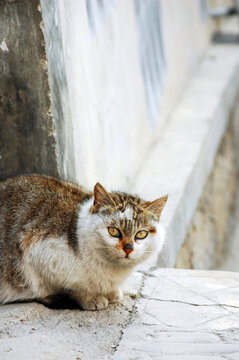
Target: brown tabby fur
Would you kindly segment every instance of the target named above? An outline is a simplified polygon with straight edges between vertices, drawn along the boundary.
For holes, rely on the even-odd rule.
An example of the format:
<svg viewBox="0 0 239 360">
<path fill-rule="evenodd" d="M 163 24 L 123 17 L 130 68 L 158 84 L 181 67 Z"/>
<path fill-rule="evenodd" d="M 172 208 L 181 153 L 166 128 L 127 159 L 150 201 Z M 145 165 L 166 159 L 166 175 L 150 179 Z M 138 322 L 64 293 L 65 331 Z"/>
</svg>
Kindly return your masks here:
<svg viewBox="0 0 239 360">
<path fill-rule="evenodd" d="M 161 202 L 146 202 L 138 197 L 119 192 L 108 193 L 101 185 L 97 184 L 93 194 L 80 187 L 55 178 L 42 175 L 31 175 L 10 178 L 0 182 L 0 303 L 18 300 L 16 293 L 22 294 L 26 290 L 27 296 L 19 296 L 19 300 L 31 298 L 41 299 L 42 296 L 31 290 L 31 285 L 27 278 L 27 274 L 21 268 L 24 256 L 39 243 L 43 245 L 50 239 L 55 239 L 56 247 L 65 239 L 66 252 L 80 263 L 83 252 L 81 254 L 81 242 L 77 230 L 77 220 L 81 206 L 92 199 L 92 204 L 89 210 L 89 216 L 110 219 L 110 225 L 121 229 L 123 238 L 114 245 L 122 254 L 125 243 L 133 243 L 132 235 L 136 229 L 147 227 L 149 233 L 156 234 L 156 228 L 154 223 L 159 221 L 160 214 L 167 199 L 165 196 Z M 92 310 L 107 307 L 105 300 L 100 305 L 95 301 L 94 306 L 88 305 L 77 294 L 77 301 L 81 307 Z M 123 216 L 119 219 L 114 218 L 114 214 L 126 212 L 127 208 L 131 210 L 132 219 Z M 15 291 L 12 298 L 1 294 L 1 288 L 6 292 L 8 288 Z M 58 291 L 53 285 L 52 290 L 44 290 L 44 296 L 53 295 Z M 38 265 L 31 264 L 39 275 L 39 279 L 43 277 Z M 91 290 L 85 289 L 85 285 L 79 284 L 81 291 L 91 295 Z M 95 261 L 97 270 L 103 263 L 97 257 Z M 43 289 L 51 288 L 47 283 Z M 66 293 L 71 290 L 69 284 Z M 45 280 L 41 280 L 40 282 L 46 284 Z M 129 268 L 136 264 L 136 260 Z M 99 290 L 97 296 L 102 292 Z M 119 265 L 120 270 L 123 265 Z"/>
</svg>

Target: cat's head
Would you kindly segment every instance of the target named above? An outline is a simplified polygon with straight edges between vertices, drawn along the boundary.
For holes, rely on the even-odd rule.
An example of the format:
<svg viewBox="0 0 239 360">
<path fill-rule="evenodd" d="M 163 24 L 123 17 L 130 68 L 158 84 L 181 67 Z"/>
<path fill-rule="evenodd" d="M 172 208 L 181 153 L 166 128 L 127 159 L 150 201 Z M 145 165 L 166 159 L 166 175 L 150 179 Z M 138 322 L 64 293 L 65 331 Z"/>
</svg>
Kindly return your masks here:
<svg viewBox="0 0 239 360">
<path fill-rule="evenodd" d="M 94 201 L 90 211 L 90 217 L 94 217 L 95 230 L 98 240 L 98 251 L 100 251 L 102 256 L 110 262 L 135 265 L 143 261 L 158 248 L 162 247 L 163 240 L 160 236 L 159 231 L 159 222 L 161 213 L 166 203 L 168 197 L 167 195 L 151 202 L 142 200 L 137 196 L 130 195 L 125 193 L 117 192 L 108 193 L 103 186 L 97 183 L 94 188 Z"/>
</svg>

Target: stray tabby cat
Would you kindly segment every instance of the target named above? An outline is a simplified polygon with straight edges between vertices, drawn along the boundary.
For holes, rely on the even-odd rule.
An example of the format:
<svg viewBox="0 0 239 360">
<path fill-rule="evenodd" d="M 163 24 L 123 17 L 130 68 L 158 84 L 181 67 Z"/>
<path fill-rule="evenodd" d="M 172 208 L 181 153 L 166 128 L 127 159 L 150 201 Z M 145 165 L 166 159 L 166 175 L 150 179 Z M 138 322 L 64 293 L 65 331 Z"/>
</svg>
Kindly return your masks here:
<svg viewBox="0 0 239 360">
<path fill-rule="evenodd" d="M 138 197 L 119 192 L 108 193 L 98 182 L 94 188 L 94 193 L 89 192 L 80 187 L 55 178 L 42 175 L 30 175 L 10 178 L 0 182 L 0 303 L 28 300 L 34 299 L 46 303 L 55 295 L 64 293 L 71 297 L 82 309 L 90 310 L 105 309 L 109 303 L 117 302 L 121 296 L 118 287 L 132 271 L 133 267 L 147 258 L 151 253 L 155 252 L 156 246 L 161 247 L 163 242 L 158 233 L 158 224 L 161 212 L 167 200 L 167 195 L 152 202 L 144 201 Z"/>
</svg>

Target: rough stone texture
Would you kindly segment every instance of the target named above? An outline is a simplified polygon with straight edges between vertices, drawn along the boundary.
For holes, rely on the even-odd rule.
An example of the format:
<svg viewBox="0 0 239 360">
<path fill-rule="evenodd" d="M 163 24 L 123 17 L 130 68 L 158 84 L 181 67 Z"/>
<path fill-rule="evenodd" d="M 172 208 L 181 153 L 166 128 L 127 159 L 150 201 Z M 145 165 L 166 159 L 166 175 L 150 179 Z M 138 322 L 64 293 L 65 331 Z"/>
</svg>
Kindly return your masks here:
<svg viewBox="0 0 239 360">
<path fill-rule="evenodd" d="M 36 303 L 4 305 L 0 306 L 0 360 L 30 360 L 34 359 L 85 360 L 97 359 L 132 360 L 144 359 L 177 360 L 205 360 L 209 359 L 222 360 L 235 360 L 239 358 L 239 332 L 238 328 L 239 314 L 239 274 L 235 273 L 214 271 L 203 271 L 172 269 L 157 269 L 147 272 L 134 274 L 127 283 L 126 294 L 121 305 L 112 305 L 107 310 L 93 312 L 67 309 L 63 310 L 53 310 Z"/>
<path fill-rule="evenodd" d="M 125 286 L 126 295 L 122 304 L 110 306 L 107 310 L 94 312 L 88 311 L 82 311 L 78 309 L 71 310 L 67 309 L 63 310 L 50 309 L 38 303 L 18 304 L 4 305 L 0 306 L 0 360 L 7 360 L 45 359 L 78 360 L 111 359 L 121 337 L 122 331 L 131 320 L 134 312 L 135 300 L 142 284 L 142 274 L 139 273 L 132 276 Z"/>
<path fill-rule="evenodd" d="M 68 181 L 76 181 L 75 168 L 75 162 L 72 121 L 71 118 L 70 102 L 69 98 L 63 48 L 63 44 L 64 34 L 62 33 L 60 16 L 58 6 L 60 2 L 57 1 L 40 0 L 43 25 L 43 31 L 46 44 L 46 50 L 48 66 L 48 74 L 52 105 L 53 112 L 56 128 L 56 139 L 58 151 L 59 175 L 62 178 Z M 69 14 L 67 18 L 69 19 Z"/>
<path fill-rule="evenodd" d="M 239 182 L 239 165 L 238 161 L 239 145 L 239 107 L 237 101 L 237 105 L 228 128 L 223 138 L 218 152 L 215 159 L 215 163 L 204 189 L 196 211 L 191 222 L 186 238 L 178 255 L 176 267 L 183 268 L 210 269 L 215 269 L 222 261 L 228 248 L 228 242 L 231 235 L 234 222 L 234 215 L 236 195 Z"/>
<path fill-rule="evenodd" d="M 41 28 L 41 15 L 38 9 L 38 0 L 24 0 L 20 1 L 14 0 L 5 0 L 0 2 L 0 125 L 0 179 L 18 174 L 36 172 L 57 175 L 57 167 L 53 120 L 51 114 L 47 73 L 47 64 L 45 52 L 43 34 Z"/>
</svg>

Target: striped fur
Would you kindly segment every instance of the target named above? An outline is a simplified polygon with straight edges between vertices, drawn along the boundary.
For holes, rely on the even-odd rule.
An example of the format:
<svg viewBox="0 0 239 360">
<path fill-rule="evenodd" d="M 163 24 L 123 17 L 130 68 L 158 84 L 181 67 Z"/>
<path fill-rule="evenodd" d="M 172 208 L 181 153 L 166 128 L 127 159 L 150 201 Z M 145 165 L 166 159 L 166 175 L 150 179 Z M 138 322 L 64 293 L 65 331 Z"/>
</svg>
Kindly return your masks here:
<svg viewBox="0 0 239 360">
<path fill-rule="evenodd" d="M 138 197 L 119 192 L 108 193 L 101 185 L 97 183 L 92 194 L 79 186 L 71 184 L 55 178 L 41 175 L 30 175 L 11 178 L 0 182 L 0 303 L 35 299 L 47 302 L 49 298 L 60 293 L 65 293 L 69 295 L 84 309 L 93 310 L 105 308 L 109 303 L 117 301 L 120 296 L 118 288 L 135 266 L 143 261 L 151 254 L 155 252 L 156 246 L 161 247 L 163 240 L 158 236 L 159 217 L 168 197 L 161 198 L 153 202 L 146 202 Z M 108 227 L 114 227 L 120 230 L 121 238 L 116 238 L 111 236 L 108 231 Z M 143 240 L 137 240 L 134 234 L 143 229 L 148 232 L 148 236 Z M 133 251 L 129 254 L 125 254 L 125 244 L 131 244 Z"/>
</svg>

